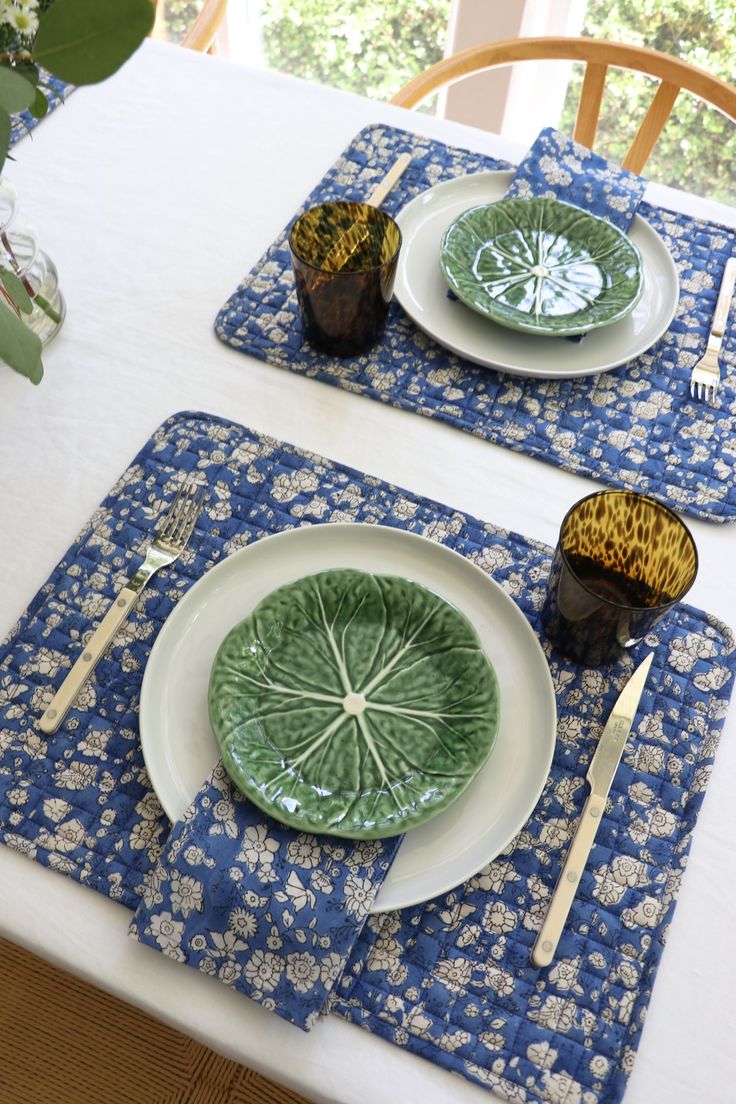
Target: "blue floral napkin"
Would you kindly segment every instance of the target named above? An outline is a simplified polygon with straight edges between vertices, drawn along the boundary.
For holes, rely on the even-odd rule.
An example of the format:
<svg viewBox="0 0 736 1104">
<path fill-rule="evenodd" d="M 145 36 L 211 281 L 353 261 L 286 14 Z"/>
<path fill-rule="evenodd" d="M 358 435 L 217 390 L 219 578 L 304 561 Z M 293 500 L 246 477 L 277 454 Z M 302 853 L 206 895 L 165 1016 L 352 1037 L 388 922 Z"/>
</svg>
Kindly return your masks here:
<svg viewBox="0 0 736 1104">
<path fill-rule="evenodd" d="M 646 181 L 641 177 L 610 163 L 602 157 L 552 128 L 543 129 L 516 170 L 514 179 L 507 193 L 507 198 L 517 197 L 546 196 L 576 205 L 599 217 L 603 217 L 626 233 L 646 189 Z"/>
<path fill-rule="evenodd" d="M 305 834 L 277 823 L 244 798 L 231 782 L 220 763 L 194 799 L 183 820 L 175 825 L 161 858 L 144 880 L 141 902 L 130 928 L 132 936 L 170 957 L 220 979 L 307 1031 L 327 1008 L 332 988 L 340 977 L 402 838 L 356 841 Z"/>
</svg>

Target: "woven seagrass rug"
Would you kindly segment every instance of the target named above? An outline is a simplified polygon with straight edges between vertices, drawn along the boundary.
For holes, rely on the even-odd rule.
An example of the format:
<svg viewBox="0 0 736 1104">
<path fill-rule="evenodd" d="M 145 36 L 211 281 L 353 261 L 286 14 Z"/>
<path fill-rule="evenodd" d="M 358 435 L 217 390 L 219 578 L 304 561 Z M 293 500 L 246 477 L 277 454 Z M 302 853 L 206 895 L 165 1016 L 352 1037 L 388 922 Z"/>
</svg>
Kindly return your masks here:
<svg viewBox="0 0 736 1104">
<path fill-rule="evenodd" d="M 119 1000 L 67 974 L 7 941 L 0 940 L 0 975 L 2 979 L 0 1010 L 0 1104 L 215 1104 L 310 1104 L 304 1098 L 275 1084 Z"/>
</svg>

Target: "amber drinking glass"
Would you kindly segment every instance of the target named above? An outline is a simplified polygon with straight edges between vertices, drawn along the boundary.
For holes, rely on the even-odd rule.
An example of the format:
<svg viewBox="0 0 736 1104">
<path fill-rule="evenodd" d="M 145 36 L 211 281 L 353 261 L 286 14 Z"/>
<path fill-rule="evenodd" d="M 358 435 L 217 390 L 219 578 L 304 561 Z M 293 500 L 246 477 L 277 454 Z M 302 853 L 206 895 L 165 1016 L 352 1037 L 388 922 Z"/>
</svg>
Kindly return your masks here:
<svg viewBox="0 0 736 1104">
<path fill-rule="evenodd" d="M 547 636 L 564 655 L 583 664 L 596 665 L 614 660 L 623 650 L 639 641 L 690 589 L 697 574 L 698 558 L 694 541 L 687 527 L 671 510 L 645 495 L 630 491 L 607 491 L 591 494 L 574 505 L 564 518 L 553 560 L 542 619 Z"/>
<path fill-rule="evenodd" d="M 385 327 L 401 242 L 401 232 L 393 219 L 380 209 L 362 202 L 336 201 L 309 208 L 295 223 L 290 234 L 289 243 L 302 321 L 307 339 L 319 351 L 339 357 L 356 355 L 369 349 L 378 341 Z"/>
</svg>

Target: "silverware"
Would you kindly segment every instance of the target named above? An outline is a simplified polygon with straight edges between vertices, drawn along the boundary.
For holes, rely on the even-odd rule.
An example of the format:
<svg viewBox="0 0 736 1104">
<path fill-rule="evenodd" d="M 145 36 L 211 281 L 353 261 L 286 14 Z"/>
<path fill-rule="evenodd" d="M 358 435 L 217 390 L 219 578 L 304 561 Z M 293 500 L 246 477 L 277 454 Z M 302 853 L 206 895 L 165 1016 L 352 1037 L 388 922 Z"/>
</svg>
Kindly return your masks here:
<svg viewBox="0 0 736 1104">
<path fill-rule="evenodd" d="M 547 966 L 552 961 L 600 822 L 605 809 L 606 800 L 638 708 L 654 653 L 650 653 L 634 672 L 619 696 L 605 726 L 587 772 L 587 778 L 591 788 L 554 891 L 545 919 L 532 951 L 532 963 L 536 966 Z"/>
<path fill-rule="evenodd" d="M 39 725 L 41 731 L 49 735 L 56 731 L 74 700 L 89 678 L 98 662 L 136 602 L 141 592 L 155 572 L 177 560 L 188 543 L 201 508 L 203 493 L 192 477 L 182 483 L 171 506 L 161 521 L 146 551 L 144 561 L 132 577 L 125 583 L 103 619 L 87 643 L 42 716 Z"/>
<path fill-rule="evenodd" d="M 705 354 L 692 369 L 690 384 L 690 394 L 701 401 L 714 402 L 720 382 L 719 356 L 732 296 L 736 282 L 736 257 L 732 257 L 726 263 Z"/>
<path fill-rule="evenodd" d="M 408 167 L 411 162 L 411 155 L 405 152 L 398 157 L 391 168 L 373 191 L 367 200 L 367 204 L 371 206 L 378 207 L 395 185 Z"/>
</svg>

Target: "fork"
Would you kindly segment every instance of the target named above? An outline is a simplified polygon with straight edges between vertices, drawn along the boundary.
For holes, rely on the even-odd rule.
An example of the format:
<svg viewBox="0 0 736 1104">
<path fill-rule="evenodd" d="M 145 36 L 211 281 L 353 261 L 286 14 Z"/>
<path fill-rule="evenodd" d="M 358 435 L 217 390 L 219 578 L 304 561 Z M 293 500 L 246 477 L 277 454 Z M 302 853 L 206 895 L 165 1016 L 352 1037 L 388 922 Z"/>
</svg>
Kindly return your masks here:
<svg viewBox="0 0 736 1104">
<path fill-rule="evenodd" d="M 203 496 L 194 480 L 190 478 L 182 483 L 173 502 L 160 523 L 146 551 L 144 560 L 133 576 L 125 583 L 94 633 L 84 646 L 82 651 L 42 716 L 38 726 L 43 733 L 52 734 L 57 730 L 73 702 L 90 677 L 98 662 L 135 604 L 141 592 L 151 578 L 158 570 L 175 562 L 184 550 L 190 538 L 201 508 Z"/>
<path fill-rule="evenodd" d="M 730 307 L 730 303 L 736 281 L 736 256 L 727 261 L 723 275 L 706 351 L 703 356 L 692 369 L 690 384 L 690 395 L 701 401 L 714 402 L 720 382 L 719 355 Z"/>
</svg>

